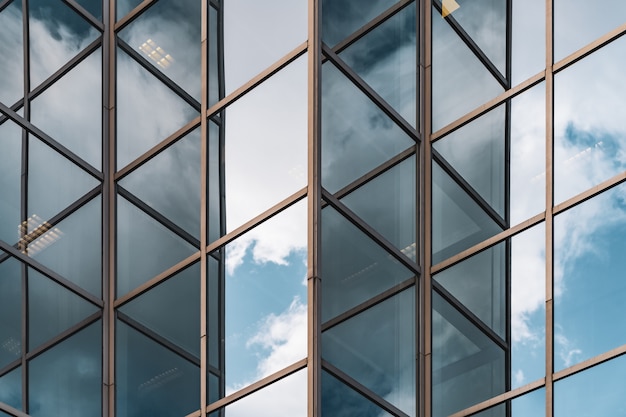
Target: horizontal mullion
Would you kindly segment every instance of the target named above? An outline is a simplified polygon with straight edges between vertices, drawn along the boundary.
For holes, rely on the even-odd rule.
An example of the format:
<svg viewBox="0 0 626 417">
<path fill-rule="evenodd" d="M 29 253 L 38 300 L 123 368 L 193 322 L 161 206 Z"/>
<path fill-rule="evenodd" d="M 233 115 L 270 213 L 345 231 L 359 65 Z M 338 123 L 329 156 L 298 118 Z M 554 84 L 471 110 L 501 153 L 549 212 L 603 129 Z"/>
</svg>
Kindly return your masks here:
<svg viewBox="0 0 626 417">
<path fill-rule="evenodd" d="M 119 20 L 115 23 L 114 32 L 118 32 L 129 24 L 146 10 L 157 2 L 159 0 L 145 0 L 138 5 L 125 16 Z"/>
<path fill-rule="evenodd" d="M 18 358 L 9 363 L 2 368 L 0 368 L 0 378 L 6 374 L 16 369 L 22 364 L 21 359 L 19 356 Z M 20 348 L 23 350 L 23 347 Z"/>
</svg>

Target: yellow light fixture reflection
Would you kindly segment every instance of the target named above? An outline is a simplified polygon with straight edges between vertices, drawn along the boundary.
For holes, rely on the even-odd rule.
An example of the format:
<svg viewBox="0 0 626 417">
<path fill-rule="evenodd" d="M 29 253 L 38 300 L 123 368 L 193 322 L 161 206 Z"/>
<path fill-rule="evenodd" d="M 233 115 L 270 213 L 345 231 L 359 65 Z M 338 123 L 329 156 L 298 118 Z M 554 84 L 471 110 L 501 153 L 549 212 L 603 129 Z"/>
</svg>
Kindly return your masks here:
<svg viewBox="0 0 626 417">
<path fill-rule="evenodd" d="M 21 237 L 18 243 L 18 249 L 23 253 L 27 253 L 30 257 L 51 245 L 62 237 L 63 233 L 58 227 L 54 227 L 47 222 L 42 220 L 38 215 L 34 214 L 18 226 L 18 232 Z"/>
<path fill-rule="evenodd" d="M 151 39 L 149 39 L 138 48 L 161 67 L 165 69 L 171 65 L 174 61 L 173 57 L 167 53 Z"/>
<path fill-rule="evenodd" d="M 444 18 L 453 12 L 461 6 L 454 0 L 442 0 L 442 17 L 445 17 Z"/>
</svg>

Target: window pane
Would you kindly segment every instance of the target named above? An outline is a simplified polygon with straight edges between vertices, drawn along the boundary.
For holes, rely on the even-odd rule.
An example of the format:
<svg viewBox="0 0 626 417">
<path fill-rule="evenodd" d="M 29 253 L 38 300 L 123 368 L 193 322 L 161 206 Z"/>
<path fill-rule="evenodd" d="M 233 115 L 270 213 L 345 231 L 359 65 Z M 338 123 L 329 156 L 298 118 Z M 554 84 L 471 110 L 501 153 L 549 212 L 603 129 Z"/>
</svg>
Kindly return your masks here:
<svg viewBox="0 0 626 417">
<path fill-rule="evenodd" d="M 512 74 L 512 80 L 511 85 L 514 86 L 545 69 L 545 6 L 545 0 L 512 1 L 512 37 L 511 53 L 512 66 L 511 70 Z"/>
<path fill-rule="evenodd" d="M 0 316 L 2 319 L 0 321 L 0 369 L 21 357 L 22 349 L 21 343 L 22 337 L 22 279 L 21 281 L 22 270 L 20 262 L 12 258 L 8 259 L 0 263 Z M 5 254 L 0 251 L 0 256 Z"/>
<path fill-rule="evenodd" d="M 365 3 L 360 0 L 323 0 L 321 5 L 322 13 L 322 38 L 325 43 L 332 47 L 373 19 L 391 6 L 398 2 L 398 0 L 378 0 Z"/>
<path fill-rule="evenodd" d="M 322 386 L 321 401 L 321 416 L 327 417 L 373 416 L 384 417 L 393 415 L 386 412 L 378 406 L 327 372 L 322 371 L 321 386 Z"/>
<path fill-rule="evenodd" d="M 20 238 L 19 234 L 21 198 L 21 157 L 22 139 L 21 141 L 22 130 L 15 124 L 11 121 L 7 121 L 0 125 L 0 194 L 3 198 L 0 198 L 0 239 L 11 245 L 17 242 Z M 4 116 L 1 112 L 0 116 Z"/>
<path fill-rule="evenodd" d="M 0 61 L 0 91 L 0 101 L 6 105 L 10 106 L 24 95 L 23 74 L 23 39 L 22 16 L 22 4 L 21 0 L 17 0 L 7 6 L 0 14 L 0 55 L 2 58 Z"/>
<path fill-rule="evenodd" d="M 0 402 L 4 403 L 19 410 L 22 410 L 22 367 L 17 367 L 17 368 L 0 377 Z"/>
</svg>

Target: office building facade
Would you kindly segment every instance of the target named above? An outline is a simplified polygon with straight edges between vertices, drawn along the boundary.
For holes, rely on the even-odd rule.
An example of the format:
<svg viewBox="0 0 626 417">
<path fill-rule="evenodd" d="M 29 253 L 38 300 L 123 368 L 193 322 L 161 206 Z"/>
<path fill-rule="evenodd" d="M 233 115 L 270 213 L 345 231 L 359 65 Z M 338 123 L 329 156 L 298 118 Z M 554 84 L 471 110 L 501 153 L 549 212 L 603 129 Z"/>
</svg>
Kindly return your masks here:
<svg viewBox="0 0 626 417">
<path fill-rule="evenodd" d="M 625 416 L 626 326 L 623 322 L 626 284 L 626 86 L 620 66 L 626 54 L 626 7 L 618 0 L 596 3 L 579 0 L 0 0 L 0 416 L 189 416 L 324 416 L 499 417 L 595 415 Z"/>
</svg>

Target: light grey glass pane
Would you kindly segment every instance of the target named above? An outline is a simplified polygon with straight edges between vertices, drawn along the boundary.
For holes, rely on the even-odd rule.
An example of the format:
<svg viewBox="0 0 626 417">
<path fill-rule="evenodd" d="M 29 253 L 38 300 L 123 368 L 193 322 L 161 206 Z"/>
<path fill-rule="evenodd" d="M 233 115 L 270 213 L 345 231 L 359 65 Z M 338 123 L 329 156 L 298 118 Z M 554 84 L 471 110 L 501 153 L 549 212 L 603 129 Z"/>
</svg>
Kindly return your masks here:
<svg viewBox="0 0 626 417">
<path fill-rule="evenodd" d="M 525 0 L 521 1 L 513 1 L 512 4 L 511 63 L 511 85 L 514 86 L 528 78 L 542 71 L 545 67 L 545 29 L 546 25 L 545 21 L 546 17 L 544 0 Z"/>
<path fill-rule="evenodd" d="M 397 0 L 376 0 L 365 3 L 360 0 L 323 0 L 321 5 L 322 13 L 322 38 L 325 43 L 332 47 L 349 35 L 370 21 L 397 2 Z"/>
<path fill-rule="evenodd" d="M 307 353 L 307 327 L 306 240 L 307 232 L 306 221 L 307 205 L 304 199 L 225 246 L 225 276 L 221 285 L 224 302 L 224 358 L 219 358 L 225 362 L 225 396 L 277 371 L 305 357 Z M 214 277 L 209 277 L 209 282 L 213 282 Z"/>
<path fill-rule="evenodd" d="M 626 84 L 617 64 L 619 57 L 626 56 L 626 38 L 622 37 L 561 72 L 555 75 L 555 88 L 554 135 L 555 205 L 604 181 L 626 169 L 626 126 L 623 122 L 623 116 L 626 111 L 626 103 L 623 99 L 626 94 Z"/>
<path fill-rule="evenodd" d="M 607 0 L 599 4 L 582 0 L 554 0 L 554 60 L 558 61 L 613 29 L 623 24 L 626 11 L 626 3 L 620 0 Z"/>
<path fill-rule="evenodd" d="M 416 7 L 414 2 L 406 7 L 349 47 L 340 54 L 341 58 L 389 104 L 412 125 L 416 125 L 417 70 L 416 17 Z"/>
<path fill-rule="evenodd" d="M 102 228 L 101 207 L 101 198 L 97 197 L 59 223 L 49 228 L 38 238 L 28 245 L 28 255 L 96 296 L 100 297 L 102 292 L 101 276 L 102 254 L 101 232 Z"/>
<path fill-rule="evenodd" d="M 0 377 L 0 402 L 4 403 L 19 410 L 22 410 L 22 371 L 21 367 L 17 367 L 17 368 Z"/>
<path fill-rule="evenodd" d="M 432 130 L 436 131 L 494 97 L 503 92 L 503 88 L 454 31 L 446 21 L 439 16 L 437 11 L 433 8 L 432 59 L 433 76 L 432 83 Z"/>
<path fill-rule="evenodd" d="M 100 36 L 100 32 L 92 26 L 78 14 L 60 0 L 29 0 L 30 71 L 30 77 L 31 87 L 36 87 L 92 42 Z"/>
<path fill-rule="evenodd" d="M 446 416 L 504 392 L 506 386 L 505 351 L 478 328 L 471 323 L 434 291 L 432 297 L 433 306 L 432 317 L 432 350 L 433 416 L 437 417 Z"/>
<path fill-rule="evenodd" d="M 118 49 L 117 58 L 117 161 L 117 167 L 120 169 L 198 116 L 198 112 L 159 80 L 142 67 L 132 58 L 125 53 Z"/>
<path fill-rule="evenodd" d="M 29 267 L 28 274 L 29 341 L 29 350 L 32 350 L 56 335 L 76 324 L 90 315 L 98 311 L 98 307 L 92 304 L 33 269 Z"/>
<path fill-rule="evenodd" d="M 546 147 L 545 136 L 545 84 L 541 83 L 511 100 L 510 155 L 510 224 L 515 225 L 539 213 L 545 209 L 545 151 Z"/>
<path fill-rule="evenodd" d="M 222 212 L 224 201 L 222 198 L 224 185 L 223 178 L 223 165 L 219 161 L 223 159 L 220 153 L 221 144 L 220 133 L 220 127 L 214 121 L 208 121 L 209 136 L 208 140 L 207 171 L 208 175 L 207 182 L 207 203 L 208 241 L 211 242 L 215 241 L 225 233 L 225 224 L 223 224 Z"/>
<path fill-rule="evenodd" d="M 31 102 L 31 122 L 47 134 L 96 168 L 101 170 L 102 152 L 102 70 L 102 57 L 101 48 L 97 50 L 75 67 L 63 77 L 48 88 Z"/>
<path fill-rule="evenodd" d="M 507 293 L 506 274 L 506 243 L 500 243 L 465 260 L 433 276 L 436 281 L 462 304 L 493 330 L 505 340 L 507 327 L 506 322 Z"/>
<path fill-rule="evenodd" d="M 385 237 L 406 255 L 412 259 L 416 260 L 416 220 L 415 195 L 416 189 L 415 180 L 416 176 L 415 157 L 411 157 L 347 195 L 341 201 L 356 214 Z"/>
<path fill-rule="evenodd" d="M 502 231 L 501 227 L 455 182 L 449 177 L 435 161 L 432 166 L 432 258 L 433 264 L 440 262 Z"/>
<path fill-rule="evenodd" d="M 304 0 L 275 0 L 269 1 L 247 0 L 228 0 L 223 2 L 223 23 L 224 73 L 226 94 L 230 93 L 292 50 L 307 39 L 307 29 L 308 25 L 307 14 L 308 1 Z"/>
<path fill-rule="evenodd" d="M 195 237 L 199 239 L 200 231 L 200 130 L 196 129 L 166 149 L 124 178 L 118 183 L 138 198 Z"/>
<path fill-rule="evenodd" d="M 322 357 L 329 362 L 372 391 L 411 416 L 415 416 L 416 374 L 415 319 L 415 288 L 411 288 L 362 312 L 346 321 L 325 331 L 322 335 Z"/>
<path fill-rule="evenodd" d="M 325 417 L 338 417 L 369 416 L 386 417 L 391 415 L 363 396 L 355 391 L 327 372 L 322 371 L 321 386 L 321 415 Z"/>
<path fill-rule="evenodd" d="M 11 121 L 7 121 L 0 126 L 0 197 L 0 239 L 9 244 L 14 244 L 20 237 L 19 233 L 21 198 L 21 174 L 22 130 Z"/>
<path fill-rule="evenodd" d="M 182 271 L 123 306 L 119 310 L 164 338 L 200 358 L 200 267 L 197 263 Z"/>
<path fill-rule="evenodd" d="M 117 282 L 116 286 L 118 297 L 135 288 L 194 253 L 197 249 L 120 196 L 117 197 Z"/>
<path fill-rule="evenodd" d="M 101 21 L 102 19 L 102 8 L 103 10 L 102 0 L 77 0 L 77 2 L 97 19 Z"/>
<path fill-rule="evenodd" d="M 334 209 L 328 206 L 322 210 L 322 274 L 324 281 L 322 288 L 322 322 L 327 321 L 367 300 L 404 281 L 411 278 L 414 274 Z"/>
<path fill-rule="evenodd" d="M 218 102 L 224 95 L 224 88 L 225 90 L 223 73 L 219 73 L 224 69 L 219 64 L 219 34 L 220 32 L 218 11 L 213 7 L 209 7 L 208 46 L 208 103 L 209 107 Z"/>
<path fill-rule="evenodd" d="M 322 185 L 331 192 L 335 192 L 409 147 L 416 143 L 374 103 L 349 80 L 331 63 L 327 62 L 322 68 Z"/>
<path fill-rule="evenodd" d="M 129 12 L 142 3 L 142 0 L 116 0 L 116 16 L 117 20 L 119 20 L 126 16 Z"/>
<path fill-rule="evenodd" d="M 24 95 L 23 74 L 23 39 L 22 16 L 22 4 L 20 0 L 13 2 L 0 13 L 0 58 L 0 75 L 0 101 L 9 107 L 11 105 Z"/>
<path fill-rule="evenodd" d="M 117 319 L 116 326 L 116 415 L 120 417 L 169 416 L 184 416 L 196 410 L 200 400 L 200 369 L 196 366 Z"/>
<path fill-rule="evenodd" d="M 623 317 L 625 312 L 626 282 L 623 275 L 626 268 L 626 240 L 626 186 L 622 184 L 555 217 L 554 225 L 555 243 L 554 268 L 555 370 L 562 369 L 626 343 L 626 322 L 615 318 Z"/>
<path fill-rule="evenodd" d="M 226 231 L 231 231 L 307 185 L 307 64 L 306 57 L 301 57 L 228 107 L 223 113 L 224 152 L 226 223 Z M 215 140 L 213 137 L 209 139 L 212 144 Z M 210 129 L 209 134 L 216 133 Z"/>
<path fill-rule="evenodd" d="M 29 214 L 28 225 L 28 232 L 41 225 L 45 225 L 47 221 L 99 184 L 99 181 L 84 171 L 76 165 L 31 135 L 29 141 L 29 159 L 28 164 L 29 168 L 28 185 L 28 210 Z"/>
<path fill-rule="evenodd" d="M 434 143 L 433 147 L 451 166 L 502 218 L 506 218 L 505 214 L 506 186 L 505 164 L 506 160 L 505 147 L 505 129 L 506 123 L 505 106 L 501 105 L 475 120 Z"/>
<path fill-rule="evenodd" d="M 475 417 L 531 417 L 544 415 L 546 411 L 545 400 L 546 393 L 544 388 L 542 388 L 531 392 L 515 399 L 473 415 Z"/>
<path fill-rule="evenodd" d="M 74 417 L 97 416 L 101 414 L 102 392 L 102 324 L 98 321 L 49 350 L 38 356 L 29 363 L 29 415 L 34 417 L 45 416 L 61 416 Z"/>
<path fill-rule="evenodd" d="M 621 356 L 617 358 L 556 382 L 554 386 L 554 417 L 579 416 L 600 416 L 605 417 L 612 416 L 621 417 L 626 416 L 626 405 L 624 401 L 626 394 L 626 386 L 623 381 L 626 373 L 626 356 Z"/>
<path fill-rule="evenodd" d="M 22 337 L 22 303 L 21 264 L 13 258 L 9 258 L 0 264 L 0 316 L 2 319 L 0 321 L 0 369 L 21 357 L 22 348 L 21 343 Z M 0 255 L 5 255 L 1 251 Z"/>
<path fill-rule="evenodd" d="M 200 30 L 201 22 L 201 2 L 194 0 L 160 0 L 150 7 L 131 23 L 119 32 L 119 38 L 127 43 L 153 66 L 181 87 L 200 102 L 201 84 L 200 74 L 201 66 Z"/>
</svg>

